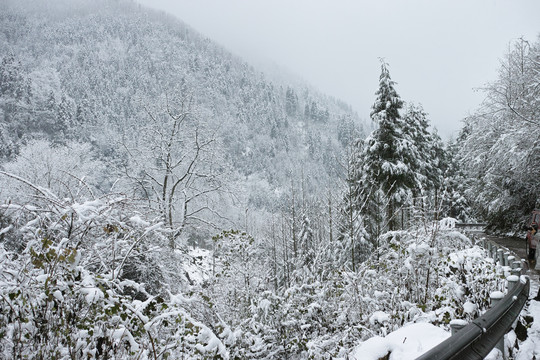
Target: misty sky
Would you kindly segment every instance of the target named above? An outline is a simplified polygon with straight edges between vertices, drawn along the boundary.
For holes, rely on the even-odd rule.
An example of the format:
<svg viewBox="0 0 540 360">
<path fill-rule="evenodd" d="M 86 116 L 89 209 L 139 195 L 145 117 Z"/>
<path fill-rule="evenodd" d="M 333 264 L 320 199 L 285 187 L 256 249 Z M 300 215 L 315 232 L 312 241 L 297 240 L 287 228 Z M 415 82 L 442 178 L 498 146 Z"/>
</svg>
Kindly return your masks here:
<svg viewBox="0 0 540 360">
<path fill-rule="evenodd" d="M 522 36 L 533 43 L 540 32 L 540 0 L 300 0 L 137 0 L 143 4 L 170 12 L 200 32 L 251 63 L 264 61 L 277 64 L 307 81 L 324 93 L 341 99 L 352 105 L 362 118 L 369 121 L 370 108 L 374 101 L 380 72 L 379 57 L 383 57 L 390 65 L 390 74 L 397 83 L 396 89 L 404 101 L 420 103 L 443 138 L 455 135 L 461 126 L 461 120 L 478 106 L 483 98 L 483 93 L 475 89 L 496 78 L 500 60 L 508 50 L 509 42 Z"/>
</svg>

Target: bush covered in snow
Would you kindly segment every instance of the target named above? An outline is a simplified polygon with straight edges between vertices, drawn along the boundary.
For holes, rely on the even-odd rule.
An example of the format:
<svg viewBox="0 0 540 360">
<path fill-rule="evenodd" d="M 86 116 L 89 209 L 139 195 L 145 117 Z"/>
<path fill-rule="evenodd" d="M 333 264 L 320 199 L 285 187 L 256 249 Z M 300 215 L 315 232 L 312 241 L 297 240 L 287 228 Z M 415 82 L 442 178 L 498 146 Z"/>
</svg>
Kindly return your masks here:
<svg viewBox="0 0 540 360">
<path fill-rule="evenodd" d="M 241 358 L 298 358 L 327 359 L 344 357 L 360 341 L 377 335 L 383 336 L 409 323 L 426 322 L 449 329 L 449 322 L 454 319 L 473 319 L 489 308 L 489 292 L 504 289 L 503 269 L 486 256 L 486 252 L 462 234 L 451 229 L 439 230 L 435 228 L 390 232 L 382 237 L 379 253 L 360 265 L 358 272 L 352 272 L 343 267 L 335 267 L 330 270 L 299 267 L 292 272 L 292 283 L 287 287 L 275 289 L 267 281 L 269 272 L 264 268 L 265 256 L 255 242 L 245 234 L 226 232 L 218 240 L 235 238 L 237 251 L 224 258 L 222 251 L 217 259 L 236 271 L 227 274 L 225 280 L 223 273 L 209 278 L 214 284 L 202 289 L 219 309 L 224 321 L 236 329 L 235 341 L 228 345 L 231 356 Z M 249 256 L 242 256 L 240 243 L 250 247 Z M 222 291 L 215 291 L 216 283 L 220 283 Z"/>
<path fill-rule="evenodd" d="M 180 293 L 187 281 L 178 267 L 173 273 L 175 263 L 181 264 L 185 257 L 182 253 L 168 254 L 166 232 L 160 222 L 143 220 L 133 209 L 128 200 L 118 194 L 79 202 L 57 197 L 48 190 L 18 178 L 34 192 L 33 201 L 20 205 L 9 202 L 0 206 L 0 223 L 10 225 L 1 229 L 3 240 L 0 244 L 0 358 L 74 359 L 79 358 L 130 358 L 145 359 L 195 357 L 209 354 L 228 358 L 226 347 L 210 327 L 196 318 L 204 318 L 205 308 Z M 168 271 L 160 265 L 159 259 L 169 262 Z"/>
<path fill-rule="evenodd" d="M 268 246 L 268 239 L 258 239 L 238 231 L 225 231 L 214 237 L 213 250 L 191 255 L 184 246 L 172 252 L 168 244 L 168 231 L 158 219 L 145 219 L 125 197 L 117 194 L 94 198 L 61 199 L 48 190 L 13 176 L 34 194 L 24 205 L 7 202 L 0 206 L 1 233 L 0 260 L 0 355 L 7 358 L 39 357 L 64 359 L 89 357 L 155 359 L 159 358 L 288 359 L 325 359 L 345 357 L 358 342 L 377 335 L 381 337 L 411 322 L 427 322 L 444 327 L 453 319 L 472 319 L 485 310 L 489 293 L 504 287 L 502 270 L 466 237 L 447 226 L 441 230 L 439 224 L 407 231 L 388 232 L 380 238 L 378 251 L 352 271 L 340 260 L 339 249 L 330 243 L 312 247 L 309 257 L 299 256 L 281 264 L 275 253 L 283 248 Z"/>
</svg>

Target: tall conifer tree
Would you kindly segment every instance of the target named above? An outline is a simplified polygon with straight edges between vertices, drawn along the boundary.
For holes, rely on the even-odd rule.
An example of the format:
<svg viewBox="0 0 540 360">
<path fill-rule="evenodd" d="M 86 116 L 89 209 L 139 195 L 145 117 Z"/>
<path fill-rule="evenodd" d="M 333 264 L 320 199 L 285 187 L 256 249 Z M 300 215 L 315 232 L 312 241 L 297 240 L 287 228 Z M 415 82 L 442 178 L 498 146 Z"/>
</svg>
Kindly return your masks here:
<svg viewBox="0 0 540 360">
<path fill-rule="evenodd" d="M 395 82 L 391 79 L 387 64 L 381 59 L 381 73 L 375 102 L 372 108 L 371 117 L 378 127 L 366 140 L 363 156 L 363 174 L 367 179 L 363 182 L 376 185 L 387 196 L 387 220 L 390 231 L 398 228 L 396 210 L 405 203 L 410 195 L 410 190 L 414 185 L 414 180 L 410 173 L 411 153 L 407 150 L 411 149 L 411 142 L 406 133 L 406 125 L 400 114 L 400 110 L 403 106 L 403 102 L 394 87 Z"/>
</svg>

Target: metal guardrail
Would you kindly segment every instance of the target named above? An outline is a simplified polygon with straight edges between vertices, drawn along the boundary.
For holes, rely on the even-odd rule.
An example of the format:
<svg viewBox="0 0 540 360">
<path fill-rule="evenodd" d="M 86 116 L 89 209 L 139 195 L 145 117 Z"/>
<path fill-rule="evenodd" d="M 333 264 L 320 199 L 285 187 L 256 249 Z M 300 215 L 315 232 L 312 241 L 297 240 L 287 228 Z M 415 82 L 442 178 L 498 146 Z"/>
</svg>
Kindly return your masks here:
<svg viewBox="0 0 540 360">
<path fill-rule="evenodd" d="M 476 319 L 460 330 L 449 338 L 416 359 L 417 360 L 481 360 L 485 358 L 510 329 L 520 313 L 528 298 L 530 289 L 530 277 L 521 275 L 519 282 L 513 287 L 508 292 L 504 298 L 491 308 L 482 316 Z"/>
<path fill-rule="evenodd" d="M 466 360 L 471 359 L 480 360 L 485 358 L 503 336 L 508 332 L 516 318 L 518 317 L 529 295 L 530 281 L 528 277 L 521 276 L 527 281 L 522 282 L 508 293 L 503 299 L 479 318 L 473 321 L 455 334 L 426 353 L 416 359 L 419 360 L 459 360 Z"/>
</svg>

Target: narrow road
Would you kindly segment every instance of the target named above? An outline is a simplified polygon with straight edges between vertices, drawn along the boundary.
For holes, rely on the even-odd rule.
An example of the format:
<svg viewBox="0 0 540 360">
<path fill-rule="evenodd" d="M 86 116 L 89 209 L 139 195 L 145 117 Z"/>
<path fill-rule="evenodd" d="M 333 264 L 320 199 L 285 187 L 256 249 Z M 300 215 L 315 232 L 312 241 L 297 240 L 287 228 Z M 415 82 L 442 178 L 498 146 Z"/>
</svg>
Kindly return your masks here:
<svg viewBox="0 0 540 360">
<path fill-rule="evenodd" d="M 492 241 L 503 247 L 507 248 L 521 259 L 527 259 L 527 253 L 526 246 L 525 237 L 521 238 L 501 237 L 501 236 L 482 235 L 487 239 Z M 529 269 L 526 269 L 525 274 L 530 276 L 531 280 L 531 284 L 530 297 L 535 297 L 538 291 L 539 286 L 540 282 L 540 270 Z"/>
</svg>

